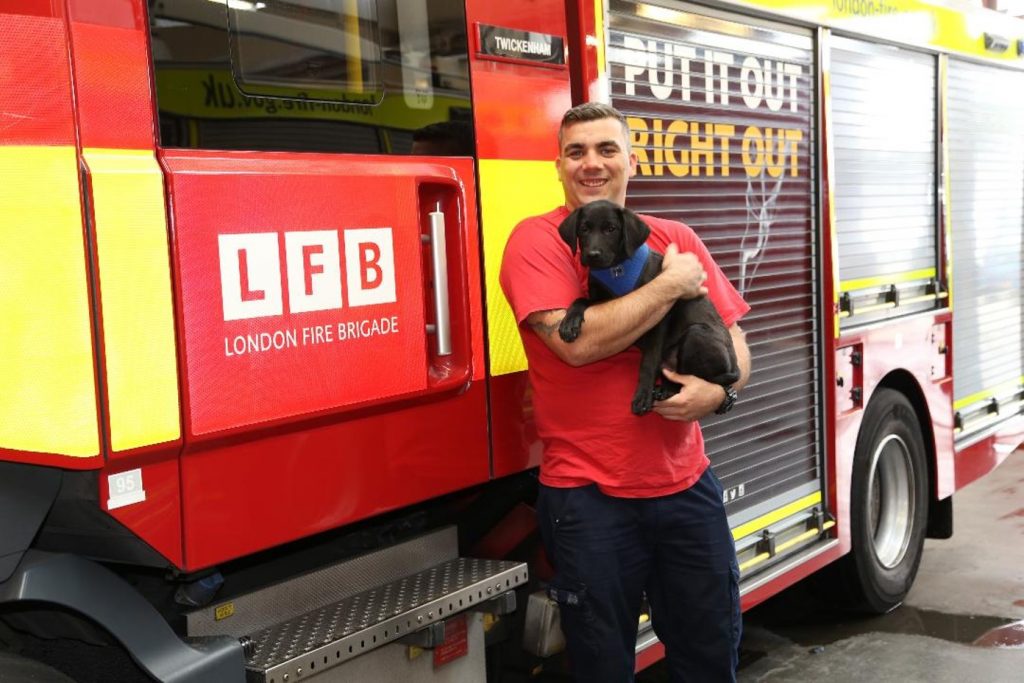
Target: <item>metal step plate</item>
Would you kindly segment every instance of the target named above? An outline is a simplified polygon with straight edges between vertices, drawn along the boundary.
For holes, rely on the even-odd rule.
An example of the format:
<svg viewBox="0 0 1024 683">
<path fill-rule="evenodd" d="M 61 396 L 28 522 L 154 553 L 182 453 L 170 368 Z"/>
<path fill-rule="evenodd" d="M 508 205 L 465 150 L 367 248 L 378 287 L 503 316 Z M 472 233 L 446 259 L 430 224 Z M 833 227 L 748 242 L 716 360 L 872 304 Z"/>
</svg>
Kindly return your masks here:
<svg viewBox="0 0 1024 683">
<path fill-rule="evenodd" d="M 464 558 L 456 558 L 412 575 L 384 584 L 249 635 L 254 650 L 247 662 L 247 680 L 271 683 L 294 683 L 421 629 L 464 610 L 476 607 L 527 582 L 529 572 L 525 563 Z"/>
<path fill-rule="evenodd" d="M 211 604 L 186 614 L 187 636 L 192 637 L 223 635 L 238 637 L 259 631 L 391 581 L 459 557 L 456 526 L 450 526 L 385 547 L 306 573 L 254 590 L 239 594 L 221 595 Z"/>
</svg>

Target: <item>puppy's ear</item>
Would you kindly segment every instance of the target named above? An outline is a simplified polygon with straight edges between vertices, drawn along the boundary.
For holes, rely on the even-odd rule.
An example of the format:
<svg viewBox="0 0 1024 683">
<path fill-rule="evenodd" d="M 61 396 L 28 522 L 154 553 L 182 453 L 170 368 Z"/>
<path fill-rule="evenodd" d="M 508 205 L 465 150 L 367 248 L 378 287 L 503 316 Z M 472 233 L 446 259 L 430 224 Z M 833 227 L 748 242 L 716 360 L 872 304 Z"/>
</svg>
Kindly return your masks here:
<svg viewBox="0 0 1024 683">
<path fill-rule="evenodd" d="M 650 233 L 648 226 L 634 213 L 628 209 L 621 207 L 618 210 L 622 227 L 623 246 L 623 250 L 627 257 L 632 257 L 637 250 L 645 243 Z"/>
<path fill-rule="evenodd" d="M 570 246 L 571 252 L 574 256 L 577 251 L 578 240 L 577 235 L 577 225 L 579 218 L 579 210 L 573 212 L 563 220 L 558 229 L 559 234 L 564 241 Z"/>
</svg>

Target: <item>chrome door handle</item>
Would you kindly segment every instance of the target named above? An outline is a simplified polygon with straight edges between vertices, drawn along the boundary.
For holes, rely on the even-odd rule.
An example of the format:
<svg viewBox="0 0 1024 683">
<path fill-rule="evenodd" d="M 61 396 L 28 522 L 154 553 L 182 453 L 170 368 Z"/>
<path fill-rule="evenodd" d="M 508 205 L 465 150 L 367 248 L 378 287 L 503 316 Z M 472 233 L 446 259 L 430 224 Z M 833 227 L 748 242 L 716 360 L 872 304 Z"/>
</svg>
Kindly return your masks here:
<svg viewBox="0 0 1024 683">
<path fill-rule="evenodd" d="M 429 239 L 431 247 L 432 265 L 434 276 L 434 300 L 436 325 L 427 325 L 427 332 L 434 332 L 436 339 L 436 352 L 438 356 L 452 355 L 452 351 L 447 264 L 447 257 L 445 223 L 445 217 L 438 202 L 436 210 L 429 213 L 430 232 Z"/>
</svg>

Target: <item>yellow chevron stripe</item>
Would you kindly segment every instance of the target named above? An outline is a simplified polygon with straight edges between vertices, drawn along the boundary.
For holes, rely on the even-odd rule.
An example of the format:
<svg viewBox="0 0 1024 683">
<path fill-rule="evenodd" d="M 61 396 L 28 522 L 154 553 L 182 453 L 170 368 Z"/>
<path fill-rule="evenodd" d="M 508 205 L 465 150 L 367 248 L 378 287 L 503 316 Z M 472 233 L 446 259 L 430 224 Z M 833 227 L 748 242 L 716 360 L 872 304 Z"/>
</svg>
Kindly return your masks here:
<svg viewBox="0 0 1024 683">
<path fill-rule="evenodd" d="M 176 440 L 180 434 L 178 385 L 167 230 L 162 175 L 151 151 L 87 149 L 82 154 L 90 170 L 95 221 L 105 357 L 105 372 L 108 394 L 111 448 L 118 451 Z"/>
<path fill-rule="evenodd" d="M 0 335 L 0 447 L 76 457 L 95 456 L 99 451 L 93 343 L 81 212 L 81 200 L 76 150 L 69 146 L 47 147 L 0 147 L 0 253 L 0 316 L 6 332 Z"/>
<path fill-rule="evenodd" d="M 489 341 L 490 373 L 495 376 L 526 370 L 526 361 L 514 316 L 500 288 L 499 277 L 502 254 L 509 235 L 517 224 L 525 218 L 547 212 L 563 203 L 564 197 L 553 161 L 516 161 L 480 159 L 479 166 Z"/>
</svg>

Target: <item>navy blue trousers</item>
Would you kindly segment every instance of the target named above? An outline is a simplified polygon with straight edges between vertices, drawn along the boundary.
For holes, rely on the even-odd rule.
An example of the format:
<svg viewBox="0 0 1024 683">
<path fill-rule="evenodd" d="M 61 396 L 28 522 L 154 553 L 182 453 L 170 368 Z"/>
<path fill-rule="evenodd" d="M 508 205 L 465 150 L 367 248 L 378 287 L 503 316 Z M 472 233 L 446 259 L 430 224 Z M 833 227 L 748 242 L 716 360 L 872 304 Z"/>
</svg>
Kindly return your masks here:
<svg viewBox="0 0 1024 683">
<path fill-rule="evenodd" d="M 558 603 L 574 678 L 582 683 L 622 683 L 634 680 L 635 646 L 642 595 L 646 592 L 651 608 L 654 631 L 665 647 L 671 682 L 735 682 L 741 626 L 737 562 L 723 504 L 721 486 L 709 468 L 691 488 L 673 495 L 646 499 L 615 498 L 603 494 L 595 485 L 573 488 L 540 487 L 537 512 L 544 544 L 556 572 L 548 593 Z"/>
</svg>

